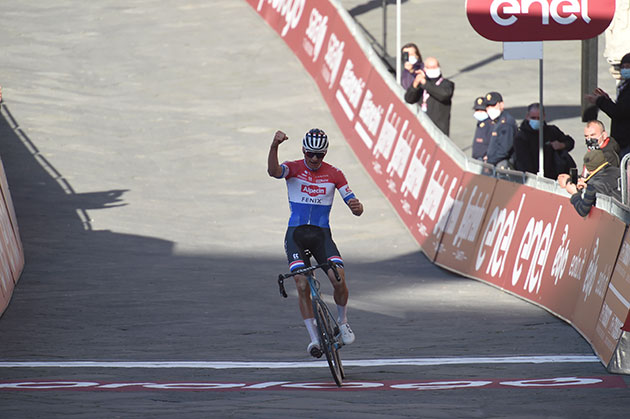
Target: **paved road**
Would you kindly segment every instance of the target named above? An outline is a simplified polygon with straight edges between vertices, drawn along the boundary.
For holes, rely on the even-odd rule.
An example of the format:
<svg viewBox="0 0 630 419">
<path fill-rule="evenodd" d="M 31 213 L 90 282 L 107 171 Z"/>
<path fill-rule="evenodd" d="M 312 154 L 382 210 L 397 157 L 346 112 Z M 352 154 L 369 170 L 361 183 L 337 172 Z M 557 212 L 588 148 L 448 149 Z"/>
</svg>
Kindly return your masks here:
<svg viewBox="0 0 630 419">
<path fill-rule="evenodd" d="M 379 366 L 379 359 L 578 355 L 592 358 L 590 346 L 571 327 L 540 309 L 476 281 L 457 277 L 430 264 L 341 138 L 316 87 L 288 49 L 243 1 L 12 2 L 0 5 L 0 67 L 5 101 L 0 119 L 0 152 L 9 177 L 28 263 L 7 311 L 0 320 L 0 362 L 68 362 L 67 367 L 0 368 L 0 382 L 40 382 L 41 381 L 93 383 L 79 391 L 0 388 L 2 417 L 607 417 L 624 412 L 630 401 L 627 378 L 616 381 L 598 362 Z M 367 212 L 359 219 L 351 215 L 339 201 L 333 209 L 335 238 L 347 262 L 351 295 L 349 316 L 359 340 L 343 350 L 343 359 L 362 362 L 347 368 L 348 381 L 387 382 L 488 381 L 487 387 L 442 391 L 393 390 L 334 392 L 291 388 L 186 391 L 155 387 L 126 387 L 129 391 L 96 389 L 109 383 L 292 383 L 331 381 L 325 368 L 305 368 L 307 337 L 298 314 L 294 291 L 288 300 L 280 299 L 273 278 L 286 268 L 281 244 L 288 213 L 284 184 L 265 176 L 265 158 L 274 129 L 283 128 L 292 139 L 282 147 L 281 158 L 298 158 L 300 135 L 314 124 L 328 131 L 332 144 L 328 161 L 343 168 Z M 76 367 L 77 361 L 135 362 L 301 362 L 299 368 L 167 368 Z M 526 389 L 497 384 L 504 380 L 600 377 L 615 388 Z M 376 10 L 359 18 L 376 25 L 379 18 Z M 468 49 L 460 67 L 479 58 Z M 420 2 L 405 2 L 405 7 L 418 9 Z M 455 123 L 462 131 L 471 121 Z"/>
</svg>

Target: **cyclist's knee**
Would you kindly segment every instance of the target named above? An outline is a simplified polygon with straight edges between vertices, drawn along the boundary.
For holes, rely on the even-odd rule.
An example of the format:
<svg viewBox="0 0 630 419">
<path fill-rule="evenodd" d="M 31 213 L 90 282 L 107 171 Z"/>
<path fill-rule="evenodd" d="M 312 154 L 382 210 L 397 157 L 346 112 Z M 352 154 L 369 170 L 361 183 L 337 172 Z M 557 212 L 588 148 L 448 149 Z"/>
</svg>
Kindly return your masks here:
<svg viewBox="0 0 630 419">
<path fill-rule="evenodd" d="M 340 286 L 345 285 L 345 272 L 343 266 L 337 265 L 337 272 L 341 280 L 337 281 L 333 270 L 329 269 L 327 274 L 329 278 L 335 287 Z"/>
<path fill-rule="evenodd" d="M 294 277 L 296 284 L 296 288 L 299 295 L 306 295 L 310 294 L 310 290 L 308 282 L 306 277 L 302 275 L 297 275 Z"/>
</svg>

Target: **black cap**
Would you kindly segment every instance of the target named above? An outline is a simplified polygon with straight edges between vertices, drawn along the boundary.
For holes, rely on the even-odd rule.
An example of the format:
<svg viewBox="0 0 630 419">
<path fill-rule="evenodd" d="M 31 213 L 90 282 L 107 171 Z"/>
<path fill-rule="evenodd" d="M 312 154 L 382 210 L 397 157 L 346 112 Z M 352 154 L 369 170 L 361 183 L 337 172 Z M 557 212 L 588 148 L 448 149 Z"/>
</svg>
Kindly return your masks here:
<svg viewBox="0 0 630 419">
<path fill-rule="evenodd" d="M 473 106 L 473 110 L 485 110 L 486 108 L 486 102 L 484 98 L 485 97 L 479 97 L 477 98 L 476 98 Z"/>
<path fill-rule="evenodd" d="M 495 105 L 500 102 L 503 102 L 503 98 L 499 92 L 488 92 L 485 97 L 487 106 L 491 106 Z"/>
<path fill-rule="evenodd" d="M 626 64 L 630 63 L 630 53 L 626 53 L 622 58 L 620 62 L 620 64 Z"/>
</svg>

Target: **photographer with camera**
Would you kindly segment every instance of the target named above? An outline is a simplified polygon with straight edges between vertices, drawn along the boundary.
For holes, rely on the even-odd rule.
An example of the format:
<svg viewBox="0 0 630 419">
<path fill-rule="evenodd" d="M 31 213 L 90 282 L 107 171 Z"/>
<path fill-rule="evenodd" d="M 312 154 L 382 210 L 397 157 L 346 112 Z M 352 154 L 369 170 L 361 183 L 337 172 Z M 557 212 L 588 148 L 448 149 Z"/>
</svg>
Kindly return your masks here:
<svg viewBox="0 0 630 419">
<path fill-rule="evenodd" d="M 567 174 L 559 174 L 557 183 L 571 195 L 570 201 L 580 216 L 586 217 L 595 203 L 597 193 L 608 195 L 618 200 L 622 200 L 619 188 L 619 182 L 620 172 L 619 168 L 611 165 L 604 154 L 602 150 L 595 149 L 587 152 L 584 157 L 584 167 L 585 177 L 577 178 L 577 170 L 572 170 L 571 175 Z"/>
<path fill-rule="evenodd" d="M 420 107 L 442 132 L 448 136 L 449 135 L 452 99 L 455 86 L 453 82 L 443 77 L 439 63 L 437 59 L 433 57 L 429 57 L 424 61 L 424 70 L 417 70 L 413 82 L 407 90 L 404 98 L 406 102 L 411 104 L 418 103 Z"/>
<path fill-rule="evenodd" d="M 406 91 L 411 86 L 416 76 L 416 72 L 423 69 L 424 66 L 421 54 L 416 44 L 412 43 L 406 43 L 401 50 L 401 59 L 403 68 L 401 74 L 401 85 Z"/>
</svg>

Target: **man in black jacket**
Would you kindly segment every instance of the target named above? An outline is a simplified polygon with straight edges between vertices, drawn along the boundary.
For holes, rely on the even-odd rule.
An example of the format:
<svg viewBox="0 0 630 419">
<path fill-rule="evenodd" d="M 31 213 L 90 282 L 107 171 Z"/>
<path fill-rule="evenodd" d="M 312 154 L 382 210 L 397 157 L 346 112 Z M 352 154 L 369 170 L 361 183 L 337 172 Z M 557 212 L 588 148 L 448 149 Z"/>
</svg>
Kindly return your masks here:
<svg viewBox="0 0 630 419">
<path fill-rule="evenodd" d="M 424 61 L 424 69 L 416 70 L 416 76 L 412 84 L 407 90 L 404 97 L 406 102 L 411 104 L 418 103 L 421 108 L 444 134 L 449 135 L 451 110 L 451 101 L 454 91 L 455 86 L 453 82 L 442 77 L 441 71 L 438 60 L 433 57 L 427 57 Z"/>
<path fill-rule="evenodd" d="M 568 179 L 568 175 L 559 175 L 558 179 L 560 186 L 565 188 L 567 192 L 572 195 L 570 201 L 578 213 L 583 217 L 587 216 L 595 202 L 596 198 L 596 193 L 607 195 L 621 201 L 621 197 L 618 184 L 619 182 L 620 172 L 619 168 L 611 165 L 607 160 L 602 150 L 589 150 L 584 157 L 584 165 L 589 175 L 579 179 L 577 185 L 573 183 Z"/>
<path fill-rule="evenodd" d="M 630 153 L 630 52 L 621 58 L 620 69 L 621 80 L 617 88 L 617 100 L 613 101 L 606 92 L 598 88 L 590 95 L 585 96 L 589 101 L 594 104 L 611 118 L 611 129 L 610 133 L 617 141 L 621 149 L 619 154 L 620 160 L 626 154 Z"/>
<path fill-rule="evenodd" d="M 540 104 L 533 103 L 528 106 L 527 113 L 514 139 L 515 169 L 536 174 L 539 170 L 539 143 L 540 117 Z M 544 177 L 555 180 L 560 173 L 568 173 L 570 168 L 576 168 L 576 163 L 568 153 L 574 148 L 575 142 L 572 138 L 564 133 L 556 125 L 550 125 L 545 122 L 543 126 L 543 163 Z"/>
</svg>

